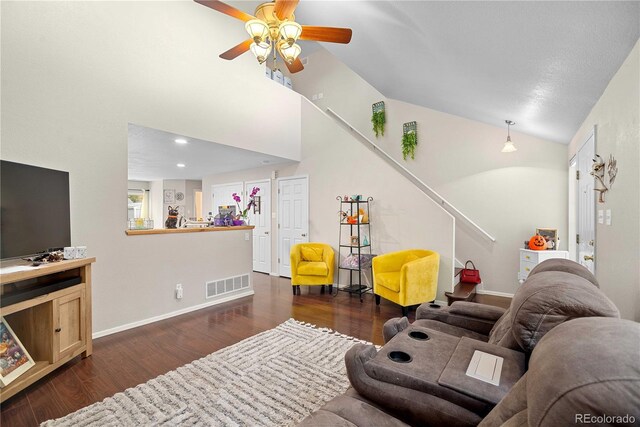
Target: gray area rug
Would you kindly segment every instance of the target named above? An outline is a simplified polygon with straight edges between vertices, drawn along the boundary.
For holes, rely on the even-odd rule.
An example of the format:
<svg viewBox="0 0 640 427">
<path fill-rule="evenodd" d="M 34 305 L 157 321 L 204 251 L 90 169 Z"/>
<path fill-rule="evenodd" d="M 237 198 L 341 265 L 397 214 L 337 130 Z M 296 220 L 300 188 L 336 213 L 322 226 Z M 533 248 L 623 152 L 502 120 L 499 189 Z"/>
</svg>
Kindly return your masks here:
<svg viewBox="0 0 640 427">
<path fill-rule="evenodd" d="M 149 426 L 185 426 L 194 425 L 217 426 L 281 426 L 294 425 L 332 398 L 346 391 L 349 385 L 344 362 L 344 353 L 357 342 L 364 342 L 351 337 L 290 319 L 277 327 L 244 340 L 147 382 L 77 411 L 62 418 L 45 422 L 41 426 Z"/>
</svg>

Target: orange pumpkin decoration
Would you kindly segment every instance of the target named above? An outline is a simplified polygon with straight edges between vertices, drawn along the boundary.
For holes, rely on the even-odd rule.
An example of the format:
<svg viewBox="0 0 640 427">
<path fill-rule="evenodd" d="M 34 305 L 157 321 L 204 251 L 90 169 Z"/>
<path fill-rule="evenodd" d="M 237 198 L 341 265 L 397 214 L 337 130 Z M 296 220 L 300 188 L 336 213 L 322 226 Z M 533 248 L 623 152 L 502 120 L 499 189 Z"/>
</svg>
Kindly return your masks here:
<svg viewBox="0 0 640 427">
<path fill-rule="evenodd" d="M 540 235 L 536 234 L 530 239 L 529 244 L 529 248 L 532 250 L 545 250 L 547 247 L 547 243 L 544 237 Z"/>
</svg>

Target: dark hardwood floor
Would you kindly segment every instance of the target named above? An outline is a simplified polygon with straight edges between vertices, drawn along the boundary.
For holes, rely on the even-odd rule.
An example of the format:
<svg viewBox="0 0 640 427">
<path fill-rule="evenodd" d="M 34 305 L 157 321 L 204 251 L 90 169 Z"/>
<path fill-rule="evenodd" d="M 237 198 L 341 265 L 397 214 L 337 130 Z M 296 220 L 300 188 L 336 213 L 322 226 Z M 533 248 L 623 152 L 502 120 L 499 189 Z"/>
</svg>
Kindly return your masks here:
<svg viewBox="0 0 640 427">
<path fill-rule="evenodd" d="M 260 332 L 270 329 L 290 318 L 310 323 L 382 345 L 382 326 L 387 319 L 401 316 L 401 308 L 385 300 L 377 307 L 371 294 L 365 295 L 363 304 L 358 297 L 341 292 L 335 297 L 320 293 L 320 287 L 301 287 L 301 295 L 294 296 L 288 279 L 253 273 L 255 295 L 94 340 L 94 355 L 85 359 L 77 358 L 3 403 L 0 409 L 0 422 L 2 426 L 35 426 L 48 419 L 60 417 L 167 372 Z M 413 321 L 416 312 L 411 311 L 408 318 Z"/>
</svg>

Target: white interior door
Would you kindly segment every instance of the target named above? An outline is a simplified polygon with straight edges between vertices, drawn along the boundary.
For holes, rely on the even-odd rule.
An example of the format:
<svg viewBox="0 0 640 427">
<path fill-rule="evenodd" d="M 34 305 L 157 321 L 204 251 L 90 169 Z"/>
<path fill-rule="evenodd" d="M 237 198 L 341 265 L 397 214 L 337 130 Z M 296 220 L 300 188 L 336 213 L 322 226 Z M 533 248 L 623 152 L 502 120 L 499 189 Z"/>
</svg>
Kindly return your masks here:
<svg viewBox="0 0 640 427">
<path fill-rule="evenodd" d="M 595 130 L 579 150 L 577 154 L 578 182 L 577 225 L 577 259 L 576 261 L 588 268 L 591 272 L 595 274 L 595 263 L 594 259 L 595 253 L 595 204 L 594 177 L 590 174 L 595 154 Z"/>
<path fill-rule="evenodd" d="M 278 238 L 279 276 L 291 277 L 290 254 L 290 250 L 293 245 L 305 242 L 309 242 L 309 210 L 308 177 L 294 177 L 290 178 L 283 178 L 278 180 Z"/>
<path fill-rule="evenodd" d="M 212 215 L 215 216 L 218 214 L 218 206 L 225 205 L 236 206 L 236 214 L 239 214 L 237 205 L 232 196 L 233 193 L 242 194 L 243 188 L 243 182 L 238 182 L 236 183 L 232 183 L 212 185 Z M 241 197 L 242 201 L 241 207 L 244 208 L 246 205 L 245 197 Z"/>
<path fill-rule="evenodd" d="M 245 195 L 243 200 L 248 198 L 254 187 L 260 188 L 257 194 L 259 202 L 256 205 L 256 209 L 251 209 L 248 214 L 250 224 L 255 226 L 253 233 L 253 270 L 258 272 L 267 273 L 271 273 L 271 181 L 268 179 L 265 180 L 248 182 L 245 183 Z"/>
</svg>

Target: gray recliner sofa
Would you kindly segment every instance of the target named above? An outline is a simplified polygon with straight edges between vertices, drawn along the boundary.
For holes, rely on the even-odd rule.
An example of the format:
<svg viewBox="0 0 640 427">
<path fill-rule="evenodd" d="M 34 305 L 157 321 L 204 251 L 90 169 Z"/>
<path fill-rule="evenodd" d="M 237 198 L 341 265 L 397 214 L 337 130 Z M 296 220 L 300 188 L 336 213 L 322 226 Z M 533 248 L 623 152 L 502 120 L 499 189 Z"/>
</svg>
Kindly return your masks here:
<svg viewBox="0 0 640 427">
<path fill-rule="evenodd" d="M 605 425 L 637 425 L 640 421 L 640 323 L 613 318 L 591 317 L 571 320 L 560 325 L 544 336 L 531 354 L 528 370 L 489 413 L 472 424 L 478 424 L 482 427 L 513 426 L 551 427 L 586 424 Z M 299 425 L 304 427 L 321 426 L 351 427 L 355 426 L 398 427 L 415 426 L 466 425 L 452 416 L 452 422 L 442 419 L 435 419 L 428 414 L 430 409 L 439 409 L 436 404 L 418 400 L 404 402 L 408 405 L 423 407 L 412 413 L 394 411 L 387 405 L 382 405 L 365 399 L 352 388 L 347 393 L 334 399 L 302 421 Z M 425 418 L 415 418 L 416 412 L 426 413 Z"/>
<path fill-rule="evenodd" d="M 543 337 L 562 324 L 580 317 L 620 317 L 617 308 L 598 288 L 594 277 L 575 263 L 541 263 L 516 293 L 508 310 L 471 303 L 455 303 L 449 308 L 435 308 L 425 304 L 419 308 L 417 319 L 411 326 L 405 318 L 389 320 L 384 326 L 385 346 L 378 352 L 375 347 L 360 344 L 353 347 L 345 357 L 348 374 L 353 389 L 330 402 L 301 425 L 440 425 L 476 425 L 491 414 L 512 391 L 526 374 L 529 357 Z M 504 358 L 500 383 L 496 386 L 467 376 L 466 371 L 476 350 Z"/>
</svg>

